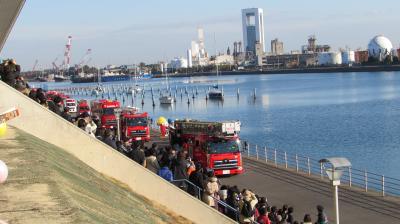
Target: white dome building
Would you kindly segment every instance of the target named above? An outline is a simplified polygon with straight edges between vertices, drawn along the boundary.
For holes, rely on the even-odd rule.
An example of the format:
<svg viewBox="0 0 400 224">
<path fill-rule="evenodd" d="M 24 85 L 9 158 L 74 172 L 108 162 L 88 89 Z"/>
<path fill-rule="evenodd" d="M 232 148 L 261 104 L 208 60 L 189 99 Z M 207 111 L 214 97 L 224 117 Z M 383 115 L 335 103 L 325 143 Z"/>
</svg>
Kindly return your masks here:
<svg viewBox="0 0 400 224">
<path fill-rule="evenodd" d="M 387 56 L 391 54 L 393 47 L 393 46 L 390 40 L 382 35 L 377 35 L 379 36 L 376 36 L 369 42 L 368 47 L 368 52 L 370 57 L 373 57 L 379 60 L 379 61 L 383 61 L 386 57 Z"/>
</svg>

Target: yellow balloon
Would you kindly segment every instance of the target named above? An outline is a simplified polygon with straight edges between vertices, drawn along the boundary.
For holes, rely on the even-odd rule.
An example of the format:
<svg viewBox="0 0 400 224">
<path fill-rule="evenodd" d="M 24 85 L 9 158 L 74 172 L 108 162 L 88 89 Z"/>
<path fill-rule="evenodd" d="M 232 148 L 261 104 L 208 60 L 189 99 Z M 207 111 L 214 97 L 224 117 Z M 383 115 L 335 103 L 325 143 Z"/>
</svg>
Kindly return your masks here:
<svg viewBox="0 0 400 224">
<path fill-rule="evenodd" d="M 167 122 L 166 118 L 161 116 L 162 117 L 159 117 L 157 121 L 157 125 L 159 125 L 167 123 Z"/>
<path fill-rule="evenodd" d="M 0 137 L 1 137 L 5 136 L 7 128 L 7 126 L 5 122 L 4 122 L 0 124 Z"/>
</svg>

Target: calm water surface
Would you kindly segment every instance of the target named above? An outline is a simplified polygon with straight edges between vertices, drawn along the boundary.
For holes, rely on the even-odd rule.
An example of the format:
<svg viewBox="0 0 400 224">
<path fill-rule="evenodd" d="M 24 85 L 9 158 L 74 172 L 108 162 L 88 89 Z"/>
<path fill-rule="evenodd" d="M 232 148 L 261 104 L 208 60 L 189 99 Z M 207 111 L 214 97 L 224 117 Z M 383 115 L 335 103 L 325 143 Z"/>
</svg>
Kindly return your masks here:
<svg viewBox="0 0 400 224">
<path fill-rule="evenodd" d="M 343 156 L 350 159 L 354 167 L 399 178 L 400 136 L 400 72 L 385 72 L 383 73 L 358 73 L 267 75 L 225 76 L 218 78 L 218 82 L 224 86 L 225 98 L 224 102 L 205 100 L 205 89 L 216 81 L 217 77 L 179 78 L 170 80 L 170 85 L 174 91 L 175 87 L 188 86 L 190 94 L 190 105 L 187 104 L 187 96 L 183 94 L 182 101 L 178 90 L 176 105 L 170 106 L 161 106 L 156 96 L 156 106 L 152 108 L 150 93 L 146 93 L 145 104 L 142 109 L 149 112 L 152 117 L 164 116 L 168 118 L 189 118 L 209 120 L 240 120 L 242 124 L 241 137 L 252 143 L 286 151 L 291 154 L 297 153 L 317 159 L 333 156 Z M 152 85 L 154 89 L 166 88 L 166 82 L 162 79 L 157 80 L 139 81 L 140 85 L 145 85 L 148 90 Z M 52 88 L 67 85 L 62 83 L 47 84 Z M 198 92 L 197 98 L 193 100 L 191 96 L 197 86 Z M 257 97 L 255 101 L 251 95 L 256 87 Z M 132 98 L 127 98 L 124 103 L 132 105 Z M 141 108 L 140 98 L 133 103 Z M 73 84 L 73 86 L 83 86 L 88 84 Z M 236 94 L 238 87 L 240 91 L 240 98 Z M 89 98 L 86 96 L 72 96 L 78 98 Z"/>
</svg>

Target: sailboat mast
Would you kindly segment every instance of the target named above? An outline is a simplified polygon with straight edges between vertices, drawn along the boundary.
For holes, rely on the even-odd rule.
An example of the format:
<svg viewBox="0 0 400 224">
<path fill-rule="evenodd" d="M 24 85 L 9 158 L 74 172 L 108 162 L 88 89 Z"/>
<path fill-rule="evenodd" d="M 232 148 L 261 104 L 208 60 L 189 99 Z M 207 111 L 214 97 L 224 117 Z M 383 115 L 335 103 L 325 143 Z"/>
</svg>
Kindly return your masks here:
<svg viewBox="0 0 400 224">
<path fill-rule="evenodd" d="M 219 70 L 217 61 L 217 57 L 216 42 L 216 35 L 214 31 L 214 42 L 215 56 L 216 73 L 217 75 L 217 88 L 218 86 L 218 76 Z"/>
</svg>

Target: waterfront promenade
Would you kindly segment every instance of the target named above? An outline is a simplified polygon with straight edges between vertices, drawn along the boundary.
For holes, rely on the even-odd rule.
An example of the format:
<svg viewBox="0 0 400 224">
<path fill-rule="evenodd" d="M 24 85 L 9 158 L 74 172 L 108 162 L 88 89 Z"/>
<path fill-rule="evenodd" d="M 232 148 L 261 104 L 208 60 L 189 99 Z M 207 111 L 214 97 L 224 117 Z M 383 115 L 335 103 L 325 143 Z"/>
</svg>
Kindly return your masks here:
<svg viewBox="0 0 400 224">
<path fill-rule="evenodd" d="M 310 214 L 315 222 L 317 214 L 316 205 L 320 205 L 324 206 L 330 223 L 334 223 L 333 193 L 331 185 L 326 178 L 322 180 L 317 177 L 294 172 L 295 170 L 286 169 L 249 158 L 243 152 L 243 159 L 245 170 L 244 174 L 220 178 L 221 184 L 231 186 L 236 185 L 241 189 L 245 188 L 251 190 L 261 196 L 266 196 L 269 204 L 279 208 L 286 204 L 294 207 L 294 219 L 299 221 L 303 220 L 304 214 Z M 400 223 L 400 198 L 394 197 L 382 197 L 379 193 L 370 191 L 366 193 L 361 189 L 341 185 L 339 188 L 339 204 L 341 223 L 361 224 L 364 223 Z M 152 141 L 149 145 L 154 142 L 162 147 L 168 145 L 167 138 L 160 139 L 158 130 L 153 130 Z"/>
</svg>

